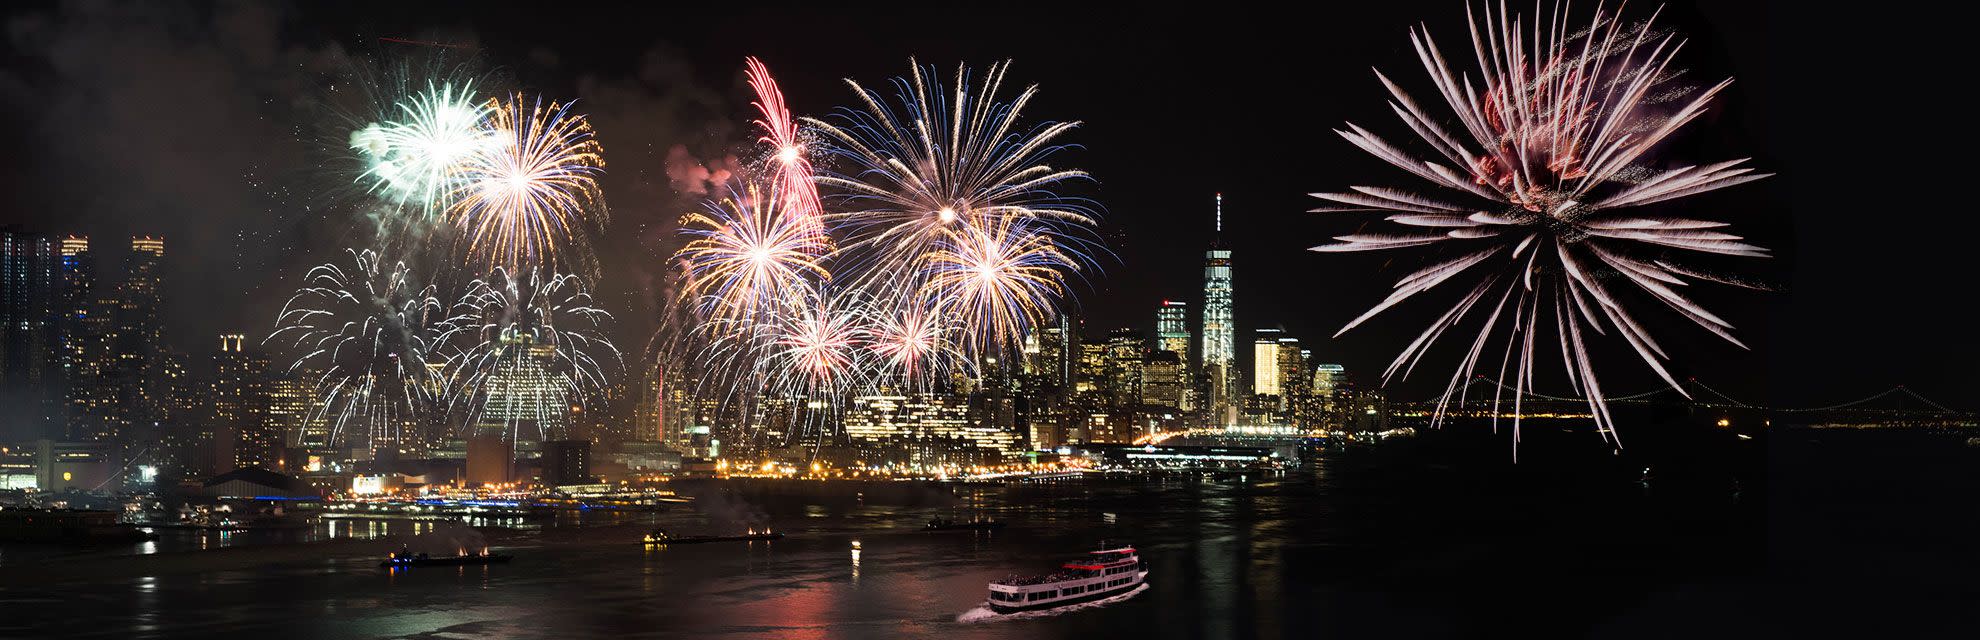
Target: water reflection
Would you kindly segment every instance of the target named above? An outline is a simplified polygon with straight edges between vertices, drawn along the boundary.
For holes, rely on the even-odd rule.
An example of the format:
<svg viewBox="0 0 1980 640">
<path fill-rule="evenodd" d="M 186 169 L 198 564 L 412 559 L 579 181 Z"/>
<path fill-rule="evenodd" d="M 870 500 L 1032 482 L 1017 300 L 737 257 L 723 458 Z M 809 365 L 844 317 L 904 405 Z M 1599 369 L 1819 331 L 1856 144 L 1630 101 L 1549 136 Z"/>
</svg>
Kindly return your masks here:
<svg viewBox="0 0 1980 640">
<path fill-rule="evenodd" d="M 593 637 L 650 634 L 696 638 L 911 637 L 975 638 L 1220 637 L 1304 635 L 1299 625 L 1366 613 L 1329 611 L 1325 603 L 1341 604 L 1338 588 L 1379 595 L 1351 601 L 1360 606 L 1406 596 L 1378 579 L 1348 582 L 1372 554 L 1345 538 L 1343 507 L 1329 473 L 1319 478 L 1252 477 L 1246 484 L 1188 479 L 1040 486 L 917 487 L 915 500 L 901 500 L 893 488 L 839 496 L 745 494 L 748 508 L 765 516 L 763 523 L 726 523 L 689 510 L 633 516 L 574 515 L 550 520 L 475 517 L 474 522 L 516 524 L 488 535 L 518 558 L 505 565 L 385 570 L 361 555 L 387 545 L 323 545 L 330 558 L 293 543 L 391 538 L 447 530 L 434 521 L 321 519 L 312 529 L 209 535 L 167 530 L 150 552 L 135 544 L 122 553 L 166 553 L 206 547 L 266 545 L 268 553 L 212 554 L 224 558 L 266 558 L 225 570 L 147 576 L 129 598 L 103 599 L 103 583 L 52 585 L 48 617 L 90 616 L 103 635 L 246 635 L 334 617 L 339 627 L 313 635 L 448 637 Z M 956 616 L 982 605 L 986 583 L 1013 573 L 1046 573 L 1104 539 L 1136 545 L 1151 565 L 1150 590 L 1130 600 L 1067 614 L 1006 624 L 955 626 Z M 656 525 L 688 533 L 732 531 L 752 524 L 773 526 L 791 536 L 776 542 L 718 543 L 672 548 L 639 544 L 641 535 Z M 965 511 L 1011 523 L 1001 531 L 922 532 L 923 522 L 967 515 Z M 55 624 L 29 621 L 19 637 L 63 636 Z M 1386 540 L 1408 533 L 1389 528 L 1375 533 Z"/>
</svg>

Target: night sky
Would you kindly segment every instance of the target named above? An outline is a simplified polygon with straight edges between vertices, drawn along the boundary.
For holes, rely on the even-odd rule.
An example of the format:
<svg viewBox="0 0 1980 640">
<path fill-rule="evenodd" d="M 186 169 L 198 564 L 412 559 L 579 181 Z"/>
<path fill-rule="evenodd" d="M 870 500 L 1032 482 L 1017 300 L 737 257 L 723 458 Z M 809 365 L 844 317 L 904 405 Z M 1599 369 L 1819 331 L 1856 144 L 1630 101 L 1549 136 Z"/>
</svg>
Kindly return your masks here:
<svg viewBox="0 0 1980 640">
<path fill-rule="evenodd" d="M 0 223 L 93 235 L 111 265 L 121 260 L 120 236 L 161 233 L 168 239 L 168 340 L 199 356 L 220 331 L 265 334 L 281 301 L 309 265 L 335 259 L 354 236 L 342 199 L 350 175 L 334 164 L 342 133 L 331 109 L 365 59 L 464 58 L 515 88 L 578 100 L 605 146 L 612 225 L 605 241 L 604 305 L 622 317 L 622 344 L 644 340 L 655 273 L 678 214 L 695 207 L 707 185 L 689 169 L 720 166 L 748 149 L 749 93 L 741 75 L 744 55 L 764 58 L 796 113 L 821 116 L 853 98 L 842 77 L 876 87 L 907 71 L 909 55 L 943 70 L 1013 58 L 1012 81 L 1042 85 L 1028 119 L 1083 121 L 1068 140 L 1083 146 L 1058 162 L 1093 172 L 1098 182 L 1074 191 L 1106 206 L 1103 234 L 1116 252 L 1078 293 L 1091 336 L 1121 325 L 1152 331 L 1154 308 L 1165 298 L 1200 304 L 1202 253 L 1210 238 L 1213 193 L 1225 193 L 1226 243 L 1235 250 L 1241 345 L 1254 327 L 1280 326 L 1367 383 L 1453 294 L 1402 307 L 1340 338 L 1327 338 L 1428 257 L 1423 253 L 1319 254 L 1303 251 L 1380 216 L 1303 213 L 1316 202 L 1304 194 L 1362 184 L 1415 187 L 1414 179 L 1363 153 L 1331 132 L 1350 120 L 1398 142 L 1407 139 L 1370 67 L 1379 67 L 1425 101 L 1433 93 L 1408 44 L 1407 27 L 1421 21 L 1450 49 L 1463 43 L 1463 3 L 1427 2 L 1316 3 L 1302 15 L 1215 3 L 1125 12 L 977 4 L 854 9 L 580 3 L 201 4 L 34 4 L 9 6 L 0 48 L 0 139 L 6 146 Z M 1904 16 L 1803 16 L 1793 4 L 1674 2 L 1658 20 L 1691 38 L 1678 59 L 1695 85 L 1736 77 L 1714 108 L 1660 151 L 1668 166 L 1745 157 L 1775 178 L 1674 203 L 1691 216 L 1725 220 L 1778 257 L 1711 264 L 1714 268 L 1775 286 L 1771 294 L 1701 285 L 1696 297 L 1734 323 L 1753 350 L 1745 353 L 1665 312 L 1644 313 L 1678 359 L 1673 374 L 1694 376 L 1738 398 L 1798 406 L 1848 400 L 1903 383 L 1949 405 L 1971 408 L 1977 350 L 1969 328 L 1971 213 L 1943 194 L 1965 186 L 1950 167 L 1889 145 L 1954 142 L 1939 122 L 1966 122 L 1918 90 L 1941 46 L 1922 36 L 1886 44 L 1836 33 L 1911 30 Z M 1612 394 L 1648 389 L 1653 379 L 1625 348 L 1597 350 Z M 1454 341 L 1393 396 L 1408 400 L 1430 397 L 1458 356 Z M 449 44 L 445 48 L 380 41 L 383 37 Z M 1542 379 L 1543 391 L 1564 391 L 1559 377 Z"/>
</svg>

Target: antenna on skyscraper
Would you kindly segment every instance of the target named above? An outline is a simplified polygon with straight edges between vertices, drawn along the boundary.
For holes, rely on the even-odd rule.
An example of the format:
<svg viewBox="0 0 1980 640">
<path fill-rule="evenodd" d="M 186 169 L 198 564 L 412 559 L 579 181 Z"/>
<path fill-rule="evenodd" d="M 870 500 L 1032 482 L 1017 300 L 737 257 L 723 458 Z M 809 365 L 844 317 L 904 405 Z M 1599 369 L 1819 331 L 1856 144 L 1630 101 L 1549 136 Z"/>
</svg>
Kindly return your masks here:
<svg viewBox="0 0 1980 640">
<path fill-rule="evenodd" d="M 1216 194 L 1215 230 L 1220 236 L 1221 232 L 1221 212 L 1222 196 L 1220 192 Z"/>
</svg>

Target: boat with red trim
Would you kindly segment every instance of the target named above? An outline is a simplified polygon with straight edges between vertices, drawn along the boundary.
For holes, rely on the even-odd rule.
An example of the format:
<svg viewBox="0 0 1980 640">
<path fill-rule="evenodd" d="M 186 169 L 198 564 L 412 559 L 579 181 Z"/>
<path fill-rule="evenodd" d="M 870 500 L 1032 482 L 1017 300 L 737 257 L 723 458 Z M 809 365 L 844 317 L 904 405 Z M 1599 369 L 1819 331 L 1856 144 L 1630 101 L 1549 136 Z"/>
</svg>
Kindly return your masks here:
<svg viewBox="0 0 1980 640">
<path fill-rule="evenodd" d="M 988 606 L 997 613 L 1004 614 L 1053 608 L 1098 600 L 1132 591 L 1145 583 L 1148 569 L 1131 546 L 1104 546 L 1100 549 L 1090 552 L 1082 559 L 1064 564 L 1059 571 L 1046 575 L 1025 577 L 1013 576 L 990 583 Z"/>
</svg>

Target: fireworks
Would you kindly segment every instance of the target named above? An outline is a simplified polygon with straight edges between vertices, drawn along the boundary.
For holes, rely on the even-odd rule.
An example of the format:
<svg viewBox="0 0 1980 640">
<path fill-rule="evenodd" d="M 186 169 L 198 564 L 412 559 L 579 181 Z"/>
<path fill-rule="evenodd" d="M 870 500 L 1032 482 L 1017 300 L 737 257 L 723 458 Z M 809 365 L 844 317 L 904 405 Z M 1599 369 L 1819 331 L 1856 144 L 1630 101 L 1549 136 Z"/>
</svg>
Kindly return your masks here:
<svg viewBox="0 0 1980 640">
<path fill-rule="evenodd" d="M 1367 251 L 1431 245 L 1450 246 L 1449 256 L 1398 281 L 1389 297 L 1341 329 L 1345 332 L 1403 301 L 1470 272 L 1477 283 L 1398 355 L 1384 376 L 1406 375 L 1445 332 L 1477 312 L 1485 318 L 1443 397 L 1447 401 L 1476 369 L 1498 326 L 1508 327 L 1499 375 L 1514 368 L 1515 407 L 1534 383 L 1536 337 L 1549 330 L 1556 334 L 1570 384 L 1587 398 L 1600 430 L 1612 436 L 1614 427 L 1586 343 L 1613 328 L 1658 376 L 1678 387 L 1659 361 L 1668 355 L 1635 319 L 1622 296 L 1627 282 L 1706 330 L 1735 344 L 1730 324 L 1677 292 L 1690 278 L 1717 281 L 1659 256 L 1673 250 L 1764 258 L 1766 251 L 1719 230 L 1725 223 L 1632 211 L 1633 207 L 1681 198 L 1766 177 L 1733 161 L 1660 170 L 1646 168 L 1647 153 L 1670 134 L 1699 115 L 1730 79 L 1699 92 L 1675 85 L 1670 65 L 1682 43 L 1652 30 L 1650 22 L 1628 24 L 1598 8 L 1587 28 L 1574 29 L 1560 8 L 1543 25 L 1524 27 L 1502 8 L 1472 18 L 1471 36 L 1481 87 L 1469 75 L 1454 73 L 1427 32 L 1412 30 L 1411 40 L 1435 87 L 1462 126 L 1453 134 L 1388 77 L 1376 74 L 1394 98 L 1392 109 L 1437 155 L 1421 160 L 1352 123 L 1339 134 L 1362 149 L 1428 182 L 1439 190 L 1427 194 L 1380 187 L 1353 187 L 1352 192 L 1312 194 L 1336 204 L 1315 211 L 1383 211 L 1406 231 L 1342 236 L 1315 251 Z"/>
<path fill-rule="evenodd" d="M 834 123 L 808 118 L 834 146 L 832 153 L 846 166 L 844 170 L 820 174 L 818 183 L 838 190 L 832 201 L 844 207 L 825 216 L 845 234 L 846 247 L 878 263 L 873 272 L 896 272 L 922 268 L 921 259 L 943 242 L 950 231 L 982 227 L 1008 219 L 1029 220 L 1032 233 L 1068 237 L 1090 232 L 1096 218 L 1079 200 L 1058 196 L 1050 190 L 1066 182 L 1088 178 L 1084 171 L 1054 168 L 1046 163 L 1066 147 L 1056 140 L 1079 125 L 1075 122 L 1050 122 L 1022 129 L 1018 117 L 1038 90 L 1029 86 L 1008 104 L 995 100 L 1009 63 L 991 65 L 981 85 L 972 86 L 967 67 L 958 66 L 953 96 L 932 78 L 935 71 L 911 62 L 911 76 L 894 82 L 900 104 L 898 110 L 877 93 L 848 80 L 866 110 L 841 110 Z"/>
<path fill-rule="evenodd" d="M 805 119 L 817 132 L 832 169 L 813 177 L 808 145 L 763 64 L 750 58 L 747 75 L 756 93 L 768 158 L 759 179 L 744 182 L 730 197 L 683 221 L 689 241 L 674 257 L 684 273 L 695 324 L 685 335 L 703 392 L 725 387 L 724 397 L 748 401 L 761 393 L 831 405 L 856 389 L 929 388 L 1014 349 L 1024 333 L 1055 311 L 1064 294 L 1064 275 L 1078 270 L 1095 218 L 1079 200 L 1057 196 L 1049 189 L 1087 175 L 1045 164 L 1065 147 L 1056 141 L 1077 123 L 1052 123 L 1020 129 L 1019 114 L 1037 90 L 1030 87 L 1010 103 L 995 99 L 1008 65 L 993 65 L 980 85 L 960 66 L 952 96 L 917 64 L 910 78 L 898 80 L 899 107 L 850 81 L 866 110 L 842 112 L 835 123 Z M 820 199 L 815 183 L 834 188 L 830 198 Z"/>
<path fill-rule="evenodd" d="M 943 321 L 944 313 L 916 304 L 911 300 L 868 310 L 864 340 L 874 357 L 877 372 L 876 379 L 881 383 L 897 383 L 912 388 L 925 388 L 946 375 L 967 370 L 973 363 L 958 350 L 959 338 L 955 327 Z"/>
<path fill-rule="evenodd" d="M 686 271 L 687 285 L 683 290 L 706 318 L 744 320 L 769 319 L 799 304 L 811 281 L 830 279 L 818 256 L 826 250 L 822 238 L 813 232 L 805 214 L 784 208 L 790 201 L 774 188 L 767 194 L 752 183 L 721 201 L 707 205 L 705 212 L 688 215 L 681 231 L 693 239 L 676 254 Z"/>
<path fill-rule="evenodd" d="M 360 178 L 370 191 L 401 211 L 413 214 L 414 221 L 425 224 L 445 212 L 463 176 L 464 167 L 473 159 L 497 146 L 499 140 L 483 126 L 491 107 L 475 96 L 472 82 L 434 84 L 394 105 L 398 119 L 372 123 L 350 134 L 349 147 L 361 153 L 368 166 Z"/>
<path fill-rule="evenodd" d="M 776 326 L 771 336 L 763 365 L 771 388 L 792 395 L 833 400 L 870 380 L 869 350 L 863 345 L 859 311 L 839 299 L 822 294 L 812 297 Z"/>
<path fill-rule="evenodd" d="M 783 209 L 797 220 L 796 224 L 821 248 L 825 247 L 825 231 L 821 217 L 823 209 L 813 177 L 811 162 L 797 122 L 786 107 L 782 93 L 764 65 L 752 56 L 746 60 L 748 82 L 758 97 L 754 104 L 762 115 L 756 123 L 765 133 L 758 141 L 769 147 L 768 170 L 781 197 Z"/>
<path fill-rule="evenodd" d="M 499 267 L 490 279 L 473 281 L 455 305 L 455 315 L 446 322 L 440 339 L 460 346 L 444 361 L 455 407 L 475 429 L 500 429 L 505 438 L 524 439 L 523 427 L 535 427 L 534 439 L 549 440 L 568 436 L 561 428 L 572 405 L 581 406 L 607 384 L 607 371 L 617 369 L 622 356 L 604 332 L 612 316 L 594 305 L 582 279 L 573 275 L 547 274 L 536 271 L 512 274 Z"/>
<path fill-rule="evenodd" d="M 538 266 L 553 270 L 565 265 L 587 269 L 593 263 L 587 238 L 592 228 L 602 226 L 605 212 L 596 179 L 603 167 L 600 147 L 584 117 L 570 112 L 569 105 L 529 101 L 518 95 L 488 110 L 488 119 L 480 125 L 490 143 L 477 146 L 475 152 L 459 159 L 458 180 L 454 180 L 449 217 L 460 226 L 468 243 L 469 263 L 502 267 L 512 272 Z"/>
<path fill-rule="evenodd" d="M 955 318 L 965 330 L 962 343 L 968 353 L 976 357 L 995 356 L 1014 351 L 1018 340 L 1054 309 L 1063 290 L 1062 273 L 1077 266 L 1046 237 L 1027 228 L 1034 223 L 1006 218 L 981 227 L 948 233 L 929 256 L 929 276 L 921 294 L 936 313 Z"/>
<path fill-rule="evenodd" d="M 312 419 L 329 423 L 331 444 L 350 438 L 350 429 L 361 429 L 364 440 L 373 450 L 413 444 L 433 402 L 437 379 L 425 359 L 435 343 L 435 327 L 444 322 L 445 307 L 434 295 L 434 287 L 417 285 L 404 263 L 386 266 L 374 252 L 353 250 L 351 265 L 325 264 L 308 271 L 304 286 L 286 303 L 277 320 L 277 329 L 264 341 L 279 343 L 300 354 L 289 367 L 291 372 L 312 374 L 319 404 Z"/>
<path fill-rule="evenodd" d="M 372 450 L 425 446 L 440 433 L 479 423 L 537 424 L 548 436 L 570 410 L 606 384 L 607 372 L 620 356 L 601 328 L 610 315 L 592 305 L 583 280 L 566 272 L 596 273 L 588 237 L 606 223 L 606 209 L 597 180 L 604 168 L 601 149 L 588 122 L 567 104 L 519 95 L 489 100 L 476 78 L 462 68 L 395 65 L 372 82 L 359 82 L 370 102 L 346 141 L 363 166 L 355 181 L 370 201 L 362 210 L 378 220 L 373 250 L 352 250 L 355 266 L 332 264 L 313 269 L 277 319 L 277 328 L 268 339 L 300 353 L 291 368 L 318 376 L 318 414 L 333 425 L 333 441 L 349 440 L 362 427 Z M 438 266 L 434 284 L 471 279 L 450 270 L 482 274 L 451 307 L 436 297 L 436 285 L 417 286 L 406 263 Z M 440 238 L 428 233 L 450 229 L 461 233 Z"/>
</svg>

